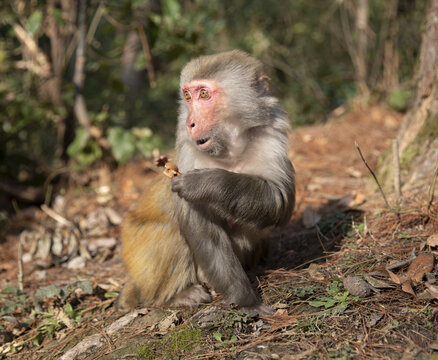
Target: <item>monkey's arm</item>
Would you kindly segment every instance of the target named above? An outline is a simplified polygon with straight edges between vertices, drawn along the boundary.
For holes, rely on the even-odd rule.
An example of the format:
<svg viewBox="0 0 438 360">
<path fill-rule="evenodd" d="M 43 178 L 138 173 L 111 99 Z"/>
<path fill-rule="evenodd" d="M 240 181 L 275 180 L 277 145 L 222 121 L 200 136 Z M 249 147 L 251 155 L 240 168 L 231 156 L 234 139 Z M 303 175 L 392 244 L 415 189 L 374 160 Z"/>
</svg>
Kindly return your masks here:
<svg viewBox="0 0 438 360">
<path fill-rule="evenodd" d="M 231 172 L 221 169 L 206 169 L 194 170 L 172 179 L 172 190 L 188 202 L 200 204 L 207 204 L 211 206 L 217 211 L 219 216 L 238 222 L 255 224 L 261 227 L 265 227 L 273 225 L 283 225 L 289 221 L 294 205 L 294 197 L 295 193 L 293 177 L 293 169 L 290 164 L 290 171 L 286 173 L 279 185 L 258 176 Z"/>
</svg>

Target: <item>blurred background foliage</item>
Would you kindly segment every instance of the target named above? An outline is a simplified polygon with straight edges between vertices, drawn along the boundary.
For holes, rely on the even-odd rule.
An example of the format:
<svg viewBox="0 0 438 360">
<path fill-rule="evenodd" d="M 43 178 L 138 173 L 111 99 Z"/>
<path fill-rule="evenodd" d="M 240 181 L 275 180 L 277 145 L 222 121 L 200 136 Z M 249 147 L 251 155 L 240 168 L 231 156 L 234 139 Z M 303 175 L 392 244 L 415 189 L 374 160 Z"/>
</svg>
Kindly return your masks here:
<svg viewBox="0 0 438 360">
<path fill-rule="evenodd" d="M 122 0 L 118 1 L 98 0 L 2 0 L 0 15 L 0 190 L 14 183 L 38 185 L 54 170 L 72 164 L 86 168 L 98 162 L 123 163 L 136 155 L 151 156 L 155 149 L 170 149 L 173 145 L 177 108 L 179 73 L 183 65 L 192 57 L 238 48 L 246 51 L 263 61 L 272 80 L 275 93 L 289 113 L 294 126 L 324 121 L 335 108 L 347 105 L 353 100 L 384 102 L 398 111 L 405 111 L 410 100 L 426 5 L 423 0 L 287 0 L 283 1 L 245 0 Z"/>
</svg>

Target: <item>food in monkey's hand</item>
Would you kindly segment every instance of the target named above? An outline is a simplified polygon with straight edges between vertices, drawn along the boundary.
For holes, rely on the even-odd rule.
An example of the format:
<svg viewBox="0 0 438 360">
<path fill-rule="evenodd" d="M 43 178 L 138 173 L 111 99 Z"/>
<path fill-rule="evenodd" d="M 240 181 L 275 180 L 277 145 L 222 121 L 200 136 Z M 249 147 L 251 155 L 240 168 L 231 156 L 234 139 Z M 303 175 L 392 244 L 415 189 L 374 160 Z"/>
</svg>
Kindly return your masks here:
<svg viewBox="0 0 438 360">
<path fill-rule="evenodd" d="M 178 171 L 178 167 L 174 164 L 168 161 L 169 160 L 167 156 L 160 156 L 156 161 L 156 165 L 159 167 L 164 167 L 165 169 L 163 172 L 164 175 L 170 178 L 172 178 L 175 176 L 181 175 L 182 174 Z"/>
<path fill-rule="evenodd" d="M 170 162 L 168 162 L 164 165 L 165 169 L 163 172 L 164 175 L 170 178 L 172 178 L 175 176 L 181 175 L 182 174 L 178 171 L 178 167 L 174 164 Z"/>
<path fill-rule="evenodd" d="M 169 162 L 169 158 L 168 157 L 164 155 L 160 155 L 155 161 L 155 165 L 158 167 L 164 167 L 167 162 Z"/>
</svg>

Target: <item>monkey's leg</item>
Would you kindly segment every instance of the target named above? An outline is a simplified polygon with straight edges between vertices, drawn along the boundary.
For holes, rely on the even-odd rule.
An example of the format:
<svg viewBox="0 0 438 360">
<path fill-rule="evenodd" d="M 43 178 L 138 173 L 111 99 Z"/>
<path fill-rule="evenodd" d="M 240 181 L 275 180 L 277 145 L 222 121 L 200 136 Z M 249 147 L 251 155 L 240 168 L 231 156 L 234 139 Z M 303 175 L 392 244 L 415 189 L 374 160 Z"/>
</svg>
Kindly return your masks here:
<svg viewBox="0 0 438 360">
<path fill-rule="evenodd" d="M 191 250 L 192 250 L 195 261 L 202 271 L 209 285 L 222 294 L 226 303 L 235 304 L 241 307 L 250 307 L 260 304 L 260 302 L 251 286 L 250 282 L 238 258 L 233 249 L 230 238 L 224 229 L 217 225 L 209 221 L 191 208 L 188 218 L 183 226 L 183 232 Z"/>
<path fill-rule="evenodd" d="M 140 294 L 138 287 L 135 285 L 134 281 L 130 280 L 123 288 L 118 297 L 116 303 L 116 307 L 119 312 L 123 314 L 133 310 L 137 307 L 139 302 Z"/>
<path fill-rule="evenodd" d="M 173 298 L 182 291 L 197 283 L 196 271 L 191 252 L 187 244 L 181 235 L 175 221 L 169 219 L 165 222 L 159 222 L 146 219 L 131 221 L 129 215 L 126 224 L 122 232 L 123 240 L 122 255 L 131 276 L 134 285 L 127 285 L 126 298 L 123 291 L 121 297 L 122 302 L 132 306 L 133 301 L 123 299 L 131 299 L 130 294 L 135 294 L 132 288 L 136 288 L 140 298 L 140 302 L 146 305 L 163 305 L 171 303 Z M 193 305 L 196 299 L 203 300 L 207 296 L 196 296 L 196 290 L 187 301 L 187 305 Z"/>
</svg>

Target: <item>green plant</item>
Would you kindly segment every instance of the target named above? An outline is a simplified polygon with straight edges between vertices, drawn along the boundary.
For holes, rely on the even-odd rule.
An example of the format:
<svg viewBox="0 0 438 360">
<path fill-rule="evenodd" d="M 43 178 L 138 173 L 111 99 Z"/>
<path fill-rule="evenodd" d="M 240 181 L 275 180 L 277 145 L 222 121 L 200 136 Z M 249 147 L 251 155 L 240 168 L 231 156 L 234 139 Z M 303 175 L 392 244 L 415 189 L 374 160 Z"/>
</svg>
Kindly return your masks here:
<svg viewBox="0 0 438 360">
<path fill-rule="evenodd" d="M 217 342 L 214 346 L 217 348 L 222 348 L 228 346 L 234 342 L 237 341 L 237 336 L 235 335 L 233 335 L 227 339 L 219 332 L 215 332 L 213 335 L 213 337 L 218 343 Z"/>
<path fill-rule="evenodd" d="M 136 349 L 137 354 L 143 359 L 154 359 L 162 357 L 174 359 L 187 354 L 194 350 L 203 339 L 204 337 L 201 330 L 196 328 L 189 324 L 185 324 L 174 329 L 158 342 L 150 341 Z"/>
<path fill-rule="evenodd" d="M 331 280 L 331 284 L 327 287 L 326 291 L 329 296 L 319 296 L 314 300 L 308 301 L 308 304 L 313 307 L 323 307 L 326 309 L 331 309 L 330 312 L 336 314 L 344 312 L 348 307 L 352 299 L 349 298 L 349 291 L 343 291 L 343 285 L 341 281 L 336 277 Z"/>
<path fill-rule="evenodd" d="M 78 128 L 76 131 L 76 136 L 73 142 L 69 146 L 67 150 L 68 155 L 72 158 L 76 159 L 80 166 L 87 166 L 92 164 L 98 160 L 102 157 L 102 151 L 97 143 L 84 128 Z"/>
<path fill-rule="evenodd" d="M 392 89 L 389 94 L 388 97 L 387 102 L 389 106 L 393 109 L 397 111 L 402 112 L 406 111 L 406 110 L 413 95 L 413 93 L 411 89 Z"/>
<path fill-rule="evenodd" d="M 115 159 L 120 163 L 124 163 L 135 155 L 137 149 L 144 157 L 148 157 L 152 156 L 154 150 L 162 147 L 162 142 L 160 136 L 154 135 L 151 129 L 146 127 L 134 127 L 131 129 L 127 130 L 120 127 L 112 127 L 108 129 L 108 141 L 111 147 L 112 153 Z"/>
<path fill-rule="evenodd" d="M 18 309 L 24 309 L 27 299 L 26 293 L 20 290 L 14 286 L 9 286 L 2 290 L 0 295 L 0 299 L 5 301 L 4 305 L 0 309 L 0 316 L 12 313 Z"/>
<path fill-rule="evenodd" d="M 300 298 L 306 298 L 311 295 L 313 295 L 315 291 L 313 287 L 309 286 L 306 286 L 302 288 L 295 288 L 293 292 L 294 292 L 294 295 Z"/>
</svg>

